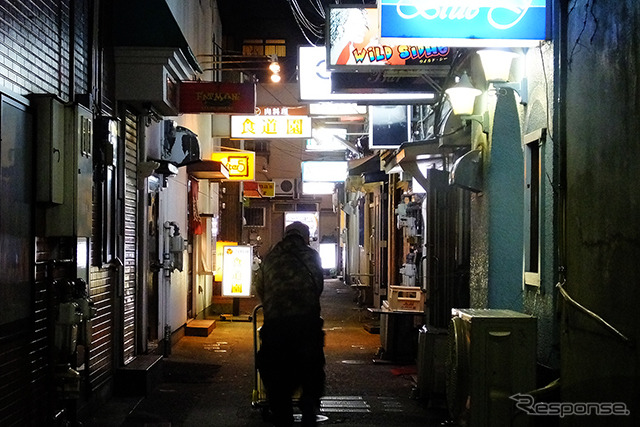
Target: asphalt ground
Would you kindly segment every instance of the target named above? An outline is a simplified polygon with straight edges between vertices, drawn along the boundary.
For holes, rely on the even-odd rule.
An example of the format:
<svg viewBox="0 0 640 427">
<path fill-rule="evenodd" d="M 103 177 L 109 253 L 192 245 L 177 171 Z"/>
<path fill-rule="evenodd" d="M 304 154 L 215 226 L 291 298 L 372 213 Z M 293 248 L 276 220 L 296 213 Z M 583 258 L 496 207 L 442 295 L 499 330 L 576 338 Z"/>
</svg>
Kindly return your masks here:
<svg viewBox="0 0 640 427">
<path fill-rule="evenodd" d="M 223 321 L 217 319 L 215 329 L 206 337 L 184 336 L 171 350 L 171 354 L 163 359 L 163 374 L 161 383 L 145 397 L 114 398 L 81 420 L 83 426 L 149 426 L 270 426 L 263 416 L 267 396 L 256 383 L 254 348 L 254 322 L 244 320 L 258 302 L 254 299 L 242 300 L 239 318 Z M 377 319 L 375 314 L 357 304 L 356 291 L 338 279 L 326 279 L 321 303 L 326 333 L 326 395 L 323 401 L 321 425 L 413 427 L 439 426 L 447 422 L 448 414 L 443 397 L 417 398 L 415 391 L 417 375 L 416 364 L 398 363 L 380 358 L 381 339 L 379 334 L 370 332 Z M 260 325 L 261 318 L 259 310 L 255 324 Z"/>
</svg>

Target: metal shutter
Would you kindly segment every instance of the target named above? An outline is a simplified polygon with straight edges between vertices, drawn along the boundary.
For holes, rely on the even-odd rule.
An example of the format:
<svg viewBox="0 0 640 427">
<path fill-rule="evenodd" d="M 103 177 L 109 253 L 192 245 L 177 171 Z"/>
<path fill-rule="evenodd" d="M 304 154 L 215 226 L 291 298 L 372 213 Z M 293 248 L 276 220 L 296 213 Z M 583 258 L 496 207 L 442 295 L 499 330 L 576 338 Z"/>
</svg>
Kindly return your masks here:
<svg viewBox="0 0 640 427">
<path fill-rule="evenodd" d="M 136 340 L 135 327 L 136 323 L 137 271 L 136 267 L 137 261 L 137 239 L 136 235 L 137 225 L 137 142 L 138 135 L 137 122 L 137 117 L 128 111 L 125 118 L 125 163 L 124 167 L 125 177 L 124 200 L 124 259 L 123 326 L 123 359 L 125 364 L 135 357 L 136 351 Z"/>
</svg>

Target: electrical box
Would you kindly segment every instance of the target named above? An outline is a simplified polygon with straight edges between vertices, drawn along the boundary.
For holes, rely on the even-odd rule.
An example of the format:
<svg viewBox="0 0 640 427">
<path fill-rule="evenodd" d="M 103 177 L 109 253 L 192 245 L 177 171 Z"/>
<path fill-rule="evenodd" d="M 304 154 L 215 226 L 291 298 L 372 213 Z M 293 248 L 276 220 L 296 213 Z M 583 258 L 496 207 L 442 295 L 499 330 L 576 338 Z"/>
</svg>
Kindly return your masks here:
<svg viewBox="0 0 640 427">
<path fill-rule="evenodd" d="M 64 122 L 65 108 L 61 101 L 52 96 L 37 96 L 32 98 L 32 104 L 36 109 L 36 128 L 37 132 L 36 141 L 37 151 L 36 174 L 37 183 L 36 190 L 36 201 L 54 204 L 63 204 L 64 188 L 63 181 L 65 157 L 65 146 Z"/>
<path fill-rule="evenodd" d="M 39 168 L 37 189 L 38 201 L 47 203 L 43 222 L 45 236 L 61 236 L 90 237 L 92 225 L 92 199 L 93 171 L 92 148 L 93 121 L 91 111 L 79 105 L 66 106 L 52 97 L 42 97 L 35 100 L 37 119 L 37 132 L 38 148 L 37 163 Z"/>
</svg>

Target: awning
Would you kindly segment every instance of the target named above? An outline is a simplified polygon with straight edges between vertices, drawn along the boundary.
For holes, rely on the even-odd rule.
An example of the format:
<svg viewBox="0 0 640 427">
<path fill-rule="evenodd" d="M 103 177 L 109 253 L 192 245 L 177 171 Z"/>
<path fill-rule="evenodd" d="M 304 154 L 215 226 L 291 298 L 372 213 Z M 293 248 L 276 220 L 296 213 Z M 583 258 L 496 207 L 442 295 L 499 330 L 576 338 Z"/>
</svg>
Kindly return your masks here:
<svg viewBox="0 0 640 427">
<path fill-rule="evenodd" d="M 243 181 L 243 193 L 244 197 L 253 198 L 270 198 L 275 197 L 275 181 Z"/>
<path fill-rule="evenodd" d="M 255 181 L 243 181 L 243 196 L 249 198 L 262 198 L 262 195 L 259 189 L 258 183 Z"/>
<path fill-rule="evenodd" d="M 376 155 L 372 155 L 358 159 L 348 161 L 348 171 L 349 175 L 359 175 L 369 173 L 379 172 L 381 170 L 380 163 L 380 158 L 378 154 L 374 154 Z"/>
<path fill-rule="evenodd" d="M 471 147 L 471 138 L 472 136 L 471 127 L 464 124 L 460 117 L 452 114 L 452 110 L 448 110 L 443 124 L 440 128 L 439 134 L 440 136 L 420 141 L 415 141 L 403 143 L 396 151 L 393 155 L 385 157 L 382 163 L 383 169 L 386 173 L 390 173 L 392 169 L 400 167 L 405 171 L 410 173 L 424 188 L 425 180 L 423 174 L 419 170 L 417 164 L 419 161 L 428 162 L 431 160 L 436 161 L 454 152 Z"/>
<path fill-rule="evenodd" d="M 397 166 L 410 162 L 414 162 L 419 159 L 426 159 L 434 157 L 440 157 L 444 154 L 444 150 L 439 145 L 438 140 L 434 139 L 433 140 L 419 141 L 402 144 L 393 157 L 384 163 L 384 170 L 388 173 Z"/>
<path fill-rule="evenodd" d="M 187 173 L 197 179 L 220 180 L 229 179 L 229 172 L 225 165 L 218 161 L 210 160 L 201 160 L 187 165 Z"/>
<path fill-rule="evenodd" d="M 384 164 L 384 170 L 388 173 L 398 165 L 405 171 L 409 173 L 423 188 L 427 188 L 426 177 L 423 175 L 418 166 L 418 160 L 424 161 L 441 159 L 447 150 L 440 146 L 437 139 L 432 140 L 418 141 L 404 144 L 399 148 L 395 156 Z"/>
</svg>

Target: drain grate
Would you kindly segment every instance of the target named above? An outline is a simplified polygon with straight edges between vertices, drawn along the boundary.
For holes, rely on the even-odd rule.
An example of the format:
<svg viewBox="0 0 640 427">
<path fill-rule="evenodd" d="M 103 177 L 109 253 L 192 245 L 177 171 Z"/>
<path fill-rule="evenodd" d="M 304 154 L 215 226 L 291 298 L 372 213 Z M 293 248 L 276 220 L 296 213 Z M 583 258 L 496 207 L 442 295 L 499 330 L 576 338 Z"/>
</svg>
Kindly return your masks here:
<svg viewBox="0 0 640 427">
<path fill-rule="evenodd" d="M 363 396 L 323 396 L 322 399 L 323 401 L 328 400 L 363 400 Z"/>
<path fill-rule="evenodd" d="M 321 412 L 328 413 L 372 413 L 371 404 L 361 396 L 324 396 L 321 400 Z M 393 413 L 403 413 L 404 409 L 401 402 L 393 397 L 385 397 L 380 396 L 376 397 L 372 397 L 374 406 L 378 412 Z"/>
<path fill-rule="evenodd" d="M 393 412 L 395 413 L 404 412 L 401 402 L 398 401 L 394 398 L 379 397 L 380 402 L 382 407 L 383 412 Z"/>
<path fill-rule="evenodd" d="M 368 413 L 372 412 L 368 409 L 360 408 L 326 408 L 322 407 L 321 406 L 320 411 L 324 413 Z"/>
<path fill-rule="evenodd" d="M 369 408 L 369 406 L 366 402 L 362 401 L 330 401 L 326 402 L 322 402 L 321 405 L 323 407 L 332 407 L 336 408 L 340 407 L 355 408 Z"/>
<path fill-rule="evenodd" d="M 348 413 L 366 413 L 370 412 L 370 405 L 360 396 L 324 396 L 321 401 L 321 412 Z"/>
</svg>

